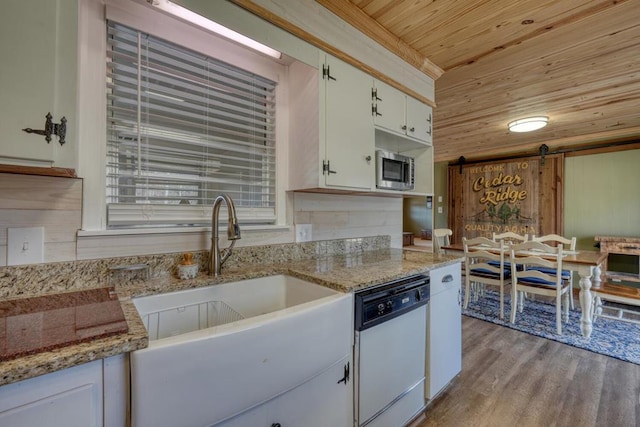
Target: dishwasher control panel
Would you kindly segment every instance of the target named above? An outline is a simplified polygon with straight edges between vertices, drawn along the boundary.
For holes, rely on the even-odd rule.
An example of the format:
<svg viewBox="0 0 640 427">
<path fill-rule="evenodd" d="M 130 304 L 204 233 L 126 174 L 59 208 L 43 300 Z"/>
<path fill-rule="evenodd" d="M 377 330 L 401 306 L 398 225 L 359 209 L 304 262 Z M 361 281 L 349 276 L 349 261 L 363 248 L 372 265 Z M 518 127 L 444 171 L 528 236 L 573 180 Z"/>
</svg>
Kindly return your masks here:
<svg viewBox="0 0 640 427">
<path fill-rule="evenodd" d="M 429 277 L 425 275 L 416 275 L 380 285 L 355 294 L 355 324 L 356 330 L 363 330 L 405 313 L 426 304 L 430 297 L 430 288 Z"/>
</svg>

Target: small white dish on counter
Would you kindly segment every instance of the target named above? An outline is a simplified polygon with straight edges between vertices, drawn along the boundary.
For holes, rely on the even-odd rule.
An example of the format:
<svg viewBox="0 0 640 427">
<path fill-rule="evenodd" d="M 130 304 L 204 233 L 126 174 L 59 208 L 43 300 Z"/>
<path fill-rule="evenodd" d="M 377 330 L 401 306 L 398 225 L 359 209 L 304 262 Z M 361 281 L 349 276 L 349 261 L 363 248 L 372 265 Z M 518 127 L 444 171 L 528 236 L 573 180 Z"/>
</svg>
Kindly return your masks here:
<svg viewBox="0 0 640 427">
<path fill-rule="evenodd" d="M 180 279 L 191 279 L 195 278 L 198 273 L 199 269 L 199 265 L 197 264 L 182 264 L 178 265 L 178 275 Z"/>
</svg>

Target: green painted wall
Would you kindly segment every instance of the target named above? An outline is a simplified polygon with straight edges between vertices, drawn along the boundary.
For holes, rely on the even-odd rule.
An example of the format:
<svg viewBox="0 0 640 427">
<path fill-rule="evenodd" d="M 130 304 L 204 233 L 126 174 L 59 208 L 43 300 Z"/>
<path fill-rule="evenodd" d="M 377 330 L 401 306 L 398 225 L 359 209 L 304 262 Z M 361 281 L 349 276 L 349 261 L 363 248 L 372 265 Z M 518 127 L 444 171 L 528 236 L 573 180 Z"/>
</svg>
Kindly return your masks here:
<svg viewBox="0 0 640 427">
<path fill-rule="evenodd" d="M 411 232 L 416 236 L 420 236 L 423 229 L 427 230 L 431 230 L 432 218 L 432 209 L 427 209 L 426 202 L 426 197 L 412 197 L 403 199 L 403 232 Z"/>
<path fill-rule="evenodd" d="M 449 228 L 447 223 L 448 203 L 448 162 L 440 162 L 434 164 L 434 181 L 433 220 L 434 228 Z M 442 212 L 441 214 L 437 208 L 442 207 Z"/>
<path fill-rule="evenodd" d="M 619 152 L 572 157 L 565 159 L 564 235 L 578 237 L 578 247 L 584 249 L 593 249 L 594 235 L 640 236 L 640 150 L 629 150 Z"/>
</svg>

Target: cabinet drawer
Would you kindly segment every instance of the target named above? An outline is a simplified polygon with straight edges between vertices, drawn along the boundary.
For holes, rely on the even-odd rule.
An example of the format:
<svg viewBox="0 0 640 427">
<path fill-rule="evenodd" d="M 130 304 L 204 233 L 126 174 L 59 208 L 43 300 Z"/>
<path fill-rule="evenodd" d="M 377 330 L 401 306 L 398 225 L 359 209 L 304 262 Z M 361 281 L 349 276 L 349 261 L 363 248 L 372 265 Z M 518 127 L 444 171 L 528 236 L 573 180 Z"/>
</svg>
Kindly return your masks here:
<svg viewBox="0 0 640 427">
<path fill-rule="evenodd" d="M 451 288 L 460 286 L 461 280 L 461 262 L 446 266 L 434 269 L 430 271 L 430 293 L 432 296 Z"/>
<path fill-rule="evenodd" d="M 601 245 L 601 251 L 611 253 L 617 254 L 640 255 L 640 242 L 603 242 Z"/>
</svg>

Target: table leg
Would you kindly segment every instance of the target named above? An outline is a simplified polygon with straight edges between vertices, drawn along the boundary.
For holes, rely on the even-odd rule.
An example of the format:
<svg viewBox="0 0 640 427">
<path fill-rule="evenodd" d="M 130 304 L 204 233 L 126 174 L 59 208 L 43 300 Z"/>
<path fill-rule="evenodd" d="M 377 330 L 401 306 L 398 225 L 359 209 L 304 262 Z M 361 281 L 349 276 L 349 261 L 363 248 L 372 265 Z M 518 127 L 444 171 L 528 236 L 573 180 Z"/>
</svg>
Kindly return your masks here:
<svg viewBox="0 0 640 427">
<path fill-rule="evenodd" d="M 592 331 L 592 317 L 593 305 L 592 307 L 593 298 L 591 293 L 592 281 L 591 283 L 592 269 L 594 267 L 582 267 L 579 269 L 580 283 L 580 301 L 582 313 L 581 318 L 581 331 L 583 336 L 589 339 Z M 599 285 L 600 280 L 599 276 L 596 274 L 595 279 Z"/>
</svg>

